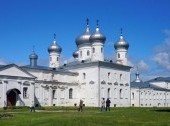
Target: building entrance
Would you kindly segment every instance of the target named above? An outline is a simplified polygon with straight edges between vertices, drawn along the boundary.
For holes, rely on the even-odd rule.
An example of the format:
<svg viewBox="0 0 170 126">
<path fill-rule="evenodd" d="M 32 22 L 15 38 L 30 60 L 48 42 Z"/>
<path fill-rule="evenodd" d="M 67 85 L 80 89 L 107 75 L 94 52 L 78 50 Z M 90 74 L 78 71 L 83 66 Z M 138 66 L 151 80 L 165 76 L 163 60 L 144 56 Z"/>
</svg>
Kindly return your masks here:
<svg viewBox="0 0 170 126">
<path fill-rule="evenodd" d="M 16 104 L 16 102 L 18 94 L 21 94 L 19 90 L 17 89 L 12 89 L 8 91 L 7 94 L 7 106 L 15 106 Z"/>
</svg>

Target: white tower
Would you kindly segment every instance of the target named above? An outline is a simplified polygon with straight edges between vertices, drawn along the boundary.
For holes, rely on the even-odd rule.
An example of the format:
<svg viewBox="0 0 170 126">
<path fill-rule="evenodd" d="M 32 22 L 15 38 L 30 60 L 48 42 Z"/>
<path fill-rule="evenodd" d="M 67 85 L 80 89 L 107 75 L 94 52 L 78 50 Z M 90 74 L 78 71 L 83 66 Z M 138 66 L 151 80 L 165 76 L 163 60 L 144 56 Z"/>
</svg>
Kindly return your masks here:
<svg viewBox="0 0 170 126">
<path fill-rule="evenodd" d="M 49 67 L 53 69 L 57 69 L 55 68 L 59 67 L 60 63 L 60 56 L 62 49 L 57 43 L 56 40 L 56 36 L 54 33 L 54 40 L 52 45 L 51 46 L 50 45 L 48 49 L 49 55 Z"/>
<path fill-rule="evenodd" d="M 99 21 L 97 19 L 97 25 L 94 33 L 90 36 L 90 40 L 92 44 L 92 61 L 104 61 L 104 47 L 103 49 L 106 38 L 100 31 L 98 24 Z"/>
<path fill-rule="evenodd" d="M 76 38 L 76 44 L 78 48 L 78 52 L 77 50 L 78 55 L 78 59 L 79 61 L 91 59 L 91 50 L 92 52 L 91 45 L 91 41 L 90 43 L 89 39 L 91 35 L 91 34 L 89 26 L 89 21 L 87 18 L 87 23 L 85 32 L 81 35 Z M 76 57 L 77 55 L 76 53 Z"/>
<path fill-rule="evenodd" d="M 116 52 L 116 63 L 124 65 L 127 65 L 127 55 L 129 46 L 128 42 L 127 42 L 123 39 L 122 30 L 121 28 L 121 34 L 119 39 L 117 43 L 114 44 L 114 45 Z"/>
</svg>

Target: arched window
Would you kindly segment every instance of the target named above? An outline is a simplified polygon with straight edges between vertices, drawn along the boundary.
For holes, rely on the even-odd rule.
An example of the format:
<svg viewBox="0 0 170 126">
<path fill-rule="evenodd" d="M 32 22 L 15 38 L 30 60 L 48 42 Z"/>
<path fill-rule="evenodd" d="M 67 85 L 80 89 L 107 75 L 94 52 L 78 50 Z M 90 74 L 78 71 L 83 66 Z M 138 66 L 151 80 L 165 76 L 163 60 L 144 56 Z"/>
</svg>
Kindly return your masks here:
<svg viewBox="0 0 170 126">
<path fill-rule="evenodd" d="M 118 58 L 120 58 L 120 54 L 118 52 Z"/>
<path fill-rule="evenodd" d="M 28 96 L 28 87 L 24 87 L 23 90 L 23 98 L 27 98 Z"/>
<path fill-rule="evenodd" d="M 73 97 L 73 89 L 71 87 L 69 90 L 69 99 L 72 99 Z"/>
<path fill-rule="evenodd" d="M 125 53 L 125 58 L 127 58 L 127 53 Z"/>
<path fill-rule="evenodd" d="M 86 73 L 83 73 L 83 79 L 86 79 Z"/>
<path fill-rule="evenodd" d="M 90 51 L 88 49 L 87 54 L 88 57 L 90 55 Z"/>
<path fill-rule="evenodd" d="M 93 53 L 95 53 L 95 48 L 93 46 Z"/>
<path fill-rule="evenodd" d="M 108 98 L 110 98 L 110 88 L 108 88 L 107 97 Z"/>
<path fill-rule="evenodd" d="M 120 99 L 124 98 L 122 96 L 122 89 L 119 90 L 119 95 Z"/>
</svg>

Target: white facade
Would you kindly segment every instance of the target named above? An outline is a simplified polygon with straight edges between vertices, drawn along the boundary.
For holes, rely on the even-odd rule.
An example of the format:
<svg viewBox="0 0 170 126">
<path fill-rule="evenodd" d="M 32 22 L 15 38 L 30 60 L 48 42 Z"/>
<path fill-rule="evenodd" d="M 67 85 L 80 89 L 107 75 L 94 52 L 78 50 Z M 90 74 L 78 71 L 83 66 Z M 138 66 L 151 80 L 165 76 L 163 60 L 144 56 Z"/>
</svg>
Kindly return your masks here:
<svg viewBox="0 0 170 126">
<path fill-rule="evenodd" d="M 149 107 L 154 106 L 160 106 L 165 107 L 170 106 L 170 94 L 169 89 L 170 87 L 169 82 L 162 83 L 151 82 L 152 88 L 143 88 L 131 87 L 130 76 L 130 71 L 131 67 L 127 65 L 127 55 L 129 44 L 123 40 L 122 34 L 115 46 L 117 58 L 116 63 L 110 62 L 106 62 L 104 59 L 104 45 L 106 38 L 99 30 L 98 23 L 94 33 L 92 35 L 89 29 L 88 20 L 87 23 L 87 27 L 85 33 L 79 36 L 76 40 L 77 50 L 74 54 L 75 61 L 69 63 L 62 66 L 60 64 L 60 54 L 62 50 L 60 46 L 56 43 L 56 39 L 54 34 L 54 41 L 52 45 L 48 48 L 49 56 L 49 67 L 41 66 L 37 65 L 38 54 L 37 56 L 34 51 L 30 56 L 30 64 L 26 66 L 22 66 L 20 67 L 14 64 L 6 65 L 0 65 L 0 107 L 13 106 L 29 106 L 34 102 L 35 106 L 71 106 L 78 105 L 81 98 L 83 100 L 85 106 L 90 106 L 101 107 L 101 98 L 109 98 L 111 101 L 111 107 L 123 107 L 134 106 L 138 107 L 145 106 Z M 161 88 L 166 88 L 166 90 L 155 90 L 154 86 Z M 121 58 L 121 63 L 117 61 Z"/>
<path fill-rule="evenodd" d="M 19 106 L 23 106 L 28 105 L 33 101 L 34 101 L 34 93 L 35 77 L 23 70 L 17 66 L 13 64 L 5 66 L 2 69 L 1 67 L 0 76 L 0 90 L 1 88 L 0 97 L 0 107 L 11 106 L 15 105 Z"/>
<path fill-rule="evenodd" d="M 135 81 L 133 83 L 132 81 L 131 90 L 131 106 L 138 107 L 170 107 L 170 92 L 169 88 L 170 84 L 170 80 L 161 79 L 163 80 L 159 81 L 161 80 L 157 80 L 157 78 L 150 81 L 146 82 L 139 81 L 139 73 L 136 73 L 137 77 Z"/>
</svg>

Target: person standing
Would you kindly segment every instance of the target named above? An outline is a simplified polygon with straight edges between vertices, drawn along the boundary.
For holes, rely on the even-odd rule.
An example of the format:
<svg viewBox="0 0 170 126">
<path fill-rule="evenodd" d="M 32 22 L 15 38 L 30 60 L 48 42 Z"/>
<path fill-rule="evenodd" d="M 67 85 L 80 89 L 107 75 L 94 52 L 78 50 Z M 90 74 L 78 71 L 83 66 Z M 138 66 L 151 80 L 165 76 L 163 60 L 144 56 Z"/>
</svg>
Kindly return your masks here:
<svg viewBox="0 0 170 126">
<path fill-rule="evenodd" d="M 101 111 L 105 110 L 105 98 L 103 98 L 101 102 Z"/>
<path fill-rule="evenodd" d="M 110 106 L 111 100 L 110 102 L 109 98 L 107 98 L 106 103 L 106 111 L 109 110 L 110 112 Z"/>
<path fill-rule="evenodd" d="M 30 112 L 35 112 L 35 110 L 34 101 L 32 101 L 30 105 Z"/>
<path fill-rule="evenodd" d="M 79 107 L 78 111 L 81 111 L 82 113 L 83 109 L 83 100 L 81 99 L 80 98 Z"/>
</svg>

